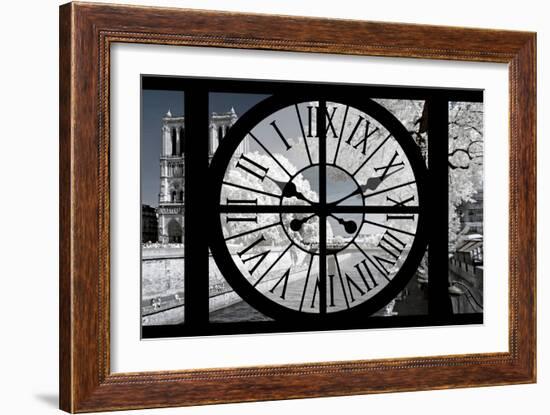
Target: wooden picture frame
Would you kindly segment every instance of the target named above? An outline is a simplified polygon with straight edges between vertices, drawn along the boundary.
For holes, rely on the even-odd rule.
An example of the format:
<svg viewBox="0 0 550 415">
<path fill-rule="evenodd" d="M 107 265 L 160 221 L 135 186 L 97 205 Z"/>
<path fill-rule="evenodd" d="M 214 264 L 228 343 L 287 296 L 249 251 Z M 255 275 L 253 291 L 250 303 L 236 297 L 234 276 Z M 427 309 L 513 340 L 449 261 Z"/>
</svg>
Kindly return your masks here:
<svg viewBox="0 0 550 415">
<path fill-rule="evenodd" d="M 69 412 L 83 412 L 328 396 L 526 383 L 536 382 L 536 34 L 523 32 L 250 14 L 82 3 L 70 3 L 60 7 L 60 408 Z M 109 112 L 110 46 L 117 42 L 130 43 L 198 46 L 340 54 L 505 63 L 509 65 L 510 178 L 509 255 L 509 352 L 375 360 L 292 364 L 276 366 L 135 373 L 110 373 L 110 325 Z"/>
</svg>

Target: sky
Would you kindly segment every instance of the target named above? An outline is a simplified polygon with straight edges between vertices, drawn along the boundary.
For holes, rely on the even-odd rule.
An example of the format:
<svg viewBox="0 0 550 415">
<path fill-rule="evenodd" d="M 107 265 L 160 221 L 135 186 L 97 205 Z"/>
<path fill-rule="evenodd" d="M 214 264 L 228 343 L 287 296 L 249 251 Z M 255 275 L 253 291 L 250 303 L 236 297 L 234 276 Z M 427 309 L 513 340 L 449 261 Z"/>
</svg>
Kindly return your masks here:
<svg viewBox="0 0 550 415">
<path fill-rule="evenodd" d="M 184 112 L 184 93 L 180 91 L 150 90 L 142 90 L 141 138 L 141 181 L 142 203 L 155 207 L 158 207 L 158 196 L 160 188 L 160 168 L 159 159 L 161 151 L 161 135 L 162 119 L 169 109 L 173 116 L 181 116 Z M 252 94 L 211 93 L 209 101 L 209 112 L 227 112 L 233 107 L 238 115 L 242 114 L 254 105 L 267 97 L 266 95 Z"/>
<path fill-rule="evenodd" d="M 181 116 L 184 112 L 184 91 L 144 90 L 142 94 L 141 153 L 141 180 L 142 202 L 154 207 L 158 207 L 158 195 L 160 187 L 160 172 L 159 159 L 161 151 L 161 135 L 162 119 L 169 109 L 173 116 Z M 302 142 L 301 133 L 294 106 L 281 110 L 255 127 L 254 132 L 275 154 L 283 154 L 298 169 L 308 161 L 300 146 L 293 147 L 293 152 L 284 151 L 282 141 L 277 136 L 269 123 L 271 118 L 276 119 L 282 131 L 287 134 L 290 141 Z M 209 97 L 209 113 L 215 112 L 220 113 L 227 112 L 233 107 L 239 116 L 267 97 L 267 95 L 234 93 L 211 93 Z M 348 194 L 351 190 L 346 188 L 346 181 L 334 180 L 330 184 L 331 193 L 327 196 L 332 200 L 336 200 L 343 195 Z M 308 103 L 304 103 L 299 106 L 302 118 L 306 121 Z M 306 178 L 310 183 L 312 189 L 318 188 L 318 178 L 314 176 Z M 250 142 L 250 150 L 263 152 L 259 146 L 250 139 L 246 139 Z M 343 233 L 339 226 L 335 226 L 336 234 Z M 376 231 L 367 227 L 368 232 Z"/>
<path fill-rule="evenodd" d="M 181 116 L 184 112 L 184 91 L 148 90 L 142 90 L 141 155 L 141 181 L 142 203 L 157 207 L 160 184 L 160 172 L 159 159 L 161 151 L 161 135 L 162 119 L 169 109 L 173 116 Z M 239 116 L 267 97 L 267 95 L 230 93 L 211 93 L 209 97 L 209 113 L 215 112 L 220 113 L 228 111 L 233 107 Z M 273 131 L 268 121 L 259 124 L 254 130 L 275 153 L 284 153 L 290 162 L 299 168 L 301 164 L 308 163 L 304 153 L 298 150 L 293 154 L 283 151 L 282 144 Z M 281 129 L 289 134 L 289 139 L 301 142 L 301 134 L 293 107 L 281 110 L 275 115 Z M 345 183 L 335 179 L 330 186 L 331 190 L 330 199 L 337 200 L 341 195 L 348 194 L 350 189 L 346 189 Z M 314 175 L 307 178 L 313 190 L 318 187 L 318 178 Z M 307 103 L 300 105 L 300 110 L 304 121 L 306 116 Z M 264 152 L 250 140 L 250 150 Z M 336 231 L 335 234 L 344 233 Z M 336 230 L 340 228 L 336 226 Z"/>
<path fill-rule="evenodd" d="M 168 91 L 142 90 L 141 141 L 140 157 L 141 167 L 141 185 L 142 203 L 147 204 L 154 207 L 158 207 L 158 196 L 160 188 L 160 164 L 162 119 L 169 109 L 173 115 L 183 115 L 184 107 L 184 94 L 180 91 Z"/>
</svg>

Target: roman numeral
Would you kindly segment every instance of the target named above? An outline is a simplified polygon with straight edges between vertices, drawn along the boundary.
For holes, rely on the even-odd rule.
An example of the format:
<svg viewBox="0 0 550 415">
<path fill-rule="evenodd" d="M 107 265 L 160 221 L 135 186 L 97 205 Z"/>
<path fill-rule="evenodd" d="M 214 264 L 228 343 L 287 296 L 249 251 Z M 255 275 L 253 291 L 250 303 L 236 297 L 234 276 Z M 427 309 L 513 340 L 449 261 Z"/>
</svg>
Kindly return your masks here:
<svg viewBox="0 0 550 415">
<path fill-rule="evenodd" d="M 373 275 L 366 261 L 366 259 L 363 259 L 362 261 L 354 265 L 356 269 L 368 292 L 375 288 L 378 284 Z M 370 285 L 364 273 L 362 270 L 362 267 L 367 271 L 368 277 L 370 281 Z"/>
<path fill-rule="evenodd" d="M 407 205 L 407 203 L 415 200 L 415 199 L 414 195 L 404 200 L 398 201 L 388 196 L 386 197 L 386 201 L 389 201 L 393 203 L 393 206 L 403 207 Z M 391 215 L 387 214 L 386 216 L 386 220 L 390 220 L 394 219 L 399 220 L 414 220 L 414 215 Z"/>
<path fill-rule="evenodd" d="M 406 246 L 406 243 L 389 231 L 386 231 L 383 236 L 378 245 L 378 247 L 385 251 L 391 258 L 391 259 L 374 255 L 373 258 L 384 271 L 386 277 L 387 279 L 391 271 L 386 268 L 386 265 L 390 267 L 390 269 L 395 265 L 401 254 Z"/>
<path fill-rule="evenodd" d="M 227 216 L 226 219 L 226 223 L 233 222 L 252 222 L 257 223 L 257 216 L 251 217 L 231 217 Z"/>
<path fill-rule="evenodd" d="M 333 123 L 333 121 L 337 108 L 335 105 L 334 107 L 328 108 L 326 113 L 327 121 L 326 132 L 331 132 L 334 138 L 338 138 L 339 136 Z M 313 113 L 317 114 L 318 107 L 314 106 L 308 106 L 308 132 L 307 137 L 317 137 L 317 132 L 313 128 Z"/>
<path fill-rule="evenodd" d="M 365 257 L 362 261 L 354 265 L 358 275 L 364 286 L 364 289 L 354 278 L 347 273 L 344 273 L 344 279 L 342 277 L 338 260 L 335 254 L 335 260 L 339 278 L 346 305 L 349 309 L 351 303 L 355 302 L 357 298 L 364 296 L 368 292 L 375 288 L 378 284 L 373 275 L 366 261 L 372 261 L 362 250 L 361 251 Z M 384 275 L 383 271 L 379 269 L 378 271 Z M 367 277 L 365 274 L 364 270 L 366 270 Z M 349 299 L 347 298 L 349 293 Z"/>
<path fill-rule="evenodd" d="M 250 199 L 252 200 L 244 199 L 246 200 L 240 199 L 230 199 L 226 198 L 226 204 L 229 205 L 249 205 L 254 204 L 252 205 L 257 205 L 257 199 Z"/>
<path fill-rule="evenodd" d="M 386 252 L 397 260 L 401 254 L 406 245 L 403 241 L 389 231 L 386 231 L 383 236 L 378 245 L 378 246 L 386 251 Z"/>
<path fill-rule="evenodd" d="M 375 288 L 378 284 L 373 275 L 368 265 L 365 260 L 369 262 L 378 272 L 381 275 L 388 281 L 392 281 L 389 277 L 389 271 L 385 268 L 384 263 L 389 263 L 393 266 L 396 262 L 392 262 L 385 258 L 373 255 L 373 259 L 363 251 L 357 243 L 353 242 L 353 244 L 363 255 L 365 259 L 355 266 L 368 291 Z M 368 283 L 368 280 L 365 276 L 363 272 L 361 272 L 361 264 L 367 272 L 372 285 Z"/>
<path fill-rule="evenodd" d="M 265 240 L 263 235 L 257 239 L 253 242 L 247 247 L 236 253 L 244 264 L 245 264 L 251 261 L 255 261 L 253 266 L 248 270 L 250 274 L 253 274 L 255 270 L 259 267 L 260 264 L 264 261 L 271 251 L 269 250 L 250 256 L 244 260 L 243 257 L 247 252 L 251 250 L 256 246 Z"/>
<path fill-rule="evenodd" d="M 380 128 L 376 127 L 371 130 L 371 124 L 369 120 L 365 120 L 363 117 L 359 116 L 358 120 L 355 125 L 347 141 L 346 140 L 346 144 L 351 145 L 354 149 L 358 149 L 359 146 L 363 146 L 362 147 L 361 151 L 363 155 L 366 155 L 366 148 L 368 140 L 372 135 L 376 133 Z M 363 139 L 359 141 L 353 145 L 351 143 L 355 135 L 355 134 L 363 120 L 367 121 L 365 122 L 365 130 L 364 134 Z"/>
<path fill-rule="evenodd" d="M 388 196 L 386 196 L 386 201 L 392 202 L 394 206 L 406 206 L 408 202 L 416 200 L 415 199 L 414 195 L 402 201 L 398 201 Z"/>
<path fill-rule="evenodd" d="M 352 175 L 352 176 L 356 176 L 359 171 L 371 160 L 386 143 L 392 136 L 390 132 L 382 141 L 365 159 Z"/>
<path fill-rule="evenodd" d="M 299 311 L 302 311 L 303 306 L 308 286 L 312 264 L 314 259 L 313 255 L 310 255 L 310 259 L 306 276 L 305 281 L 303 287 L 300 304 L 299 309 Z"/>
<path fill-rule="evenodd" d="M 363 291 L 355 281 L 346 273 L 345 274 L 345 278 L 349 294 L 350 294 L 351 302 L 355 302 L 354 292 L 353 288 L 358 292 L 360 297 L 364 295 L 365 295 L 365 291 Z M 344 289 L 344 293 L 345 295 L 345 291 Z"/>
<path fill-rule="evenodd" d="M 328 275 L 329 293 L 329 298 L 330 302 L 329 307 L 333 307 L 335 306 L 334 285 L 334 275 Z M 320 281 L 319 277 L 317 277 L 314 288 L 312 300 L 310 306 L 310 308 L 315 308 L 315 301 L 320 290 Z"/>
<path fill-rule="evenodd" d="M 269 169 L 254 161 L 242 154 L 237 162 L 236 167 L 241 169 L 256 177 L 261 181 L 263 181 L 267 175 Z"/>
<path fill-rule="evenodd" d="M 378 266 L 377 268 L 385 278 L 389 281 L 390 270 L 388 270 L 384 264 L 386 264 L 390 267 L 392 267 L 395 265 L 395 261 L 388 260 L 387 258 L 382 257 L 375 255 L 373 255 L 374 260 L 377 262 Z"/>
<path fill-rule="evenodd" d="M 352 140 L 354 137 L 356 132 L 364 119 L 364 117 L 360 116 L 359 117 L 350 134 L 347 141 L 345 142 L 349 145 L 350 145 Z"/>
<path fill-rule="evenodd" d="M 252 222 L 257 223 L 257 216 L 255 215 L 253 216 L 230 217 L 228 215 L 226 218 L 226 223 L 233 222 Z M 250 200 L 228 199 L 226 197 L 226 205 L 257 205 L 257 199 Z"/>
<path fill-rule="evenodd" d="M 271 270 L 273 268 L 292 246 L 291 242 L 279 255 L 272 263 L 256 281 L 253 286 L 256 287 L 268 274 Z"/>
<path fill-rule="evenodd" d="M 291 148 L 287 140 L 277 125 L 275 120 L 270 123 L 270 124 L 274 129 L 279 137 L 282 141 L 285 146 L 287 151 Z"/>
<path fill-rule="evenodd" d="M 329 275 L 329 298 L 330 300 L 329 307 L 333 307 L 335 306 L 334 299 L 334 275 Z"/>
<path fill-rule="evenodd" d="M 318 291 L 319 293 L 320 287 L 320 280 L 318 276 L 315 283 L 313 295 L 311 303 L 310 308 L 314 308 L 315 306 L 315 302 Z"/>
<path fill-rule="evenodd" d="M 314 113 L 313 109 L 317 107 L 311 106 L 309 106 L 307 107 L 308 111 L 308 132 L 307 137 L 312 137 L 316 136 L 316 132 L 314 135 L 313 126 L 313 113 Z"/>
<path fill-rule="evenodd" d="M 283 282 L 282 292 L 281 293 L 280 298 L 284 300 L 285 298 L 287 287 L 289 277 L 290 273 L 290 268 L 289 268 L 269 291 L 274 294 L 275 289 Z"/>
<path fill-rule="evenodd" d="M 349 106 L 346 106 L 341 124 L 340 134 L 339 134 L 337 146 L 334 155 L 333 164 L 336 164 L 337 159 L 342 139 L 343 133 L 345 127 L 348 114 L 349 110 Z"/>
<path fill-rule="evenodd" d="M 399 169 L 391 171 L 390 174 L 393 174 L 403 169 L 404 169 L 404 165 L 403 161 L 394 163 L 395 159 L 398 157 L 398 153 L 396 150 L 395 152 L 391 160 L 390 160 L 389 164 L 379 167 L 373 169 L 377 172 L 383 170 L 381 177 L 383 179 L 385 178 L 391 168 L 393 168 L 401 166 Z"/>
<path fill-rule="evenodd" d="M 302 136 L 307 155 L 310 164 L 313 164 L 309 147 L 303 125 L 302 120 L 300 113 L 300 111 L 297 104 L 294 105 Z"/>
<path fill-rule="evenodd" d="M 407 220 L 414 221 L 414 215 L 391 215 L 387 214 L 386 216 L 386 220 Z"/>
<path fill-rule="evenodd" d="M 326 112 L 327 118 L 327 133 L 330 128 L 332 134 L 334 138 L 338 138 L 338 135 L 335 128 L 333 124 L 333 119 L 337 109 L 336 105 L 335 107 L 327 108 L 327 114 Z M 331 110 L 331 112 L 329 115 L 329 110 Z"/>
</svg>

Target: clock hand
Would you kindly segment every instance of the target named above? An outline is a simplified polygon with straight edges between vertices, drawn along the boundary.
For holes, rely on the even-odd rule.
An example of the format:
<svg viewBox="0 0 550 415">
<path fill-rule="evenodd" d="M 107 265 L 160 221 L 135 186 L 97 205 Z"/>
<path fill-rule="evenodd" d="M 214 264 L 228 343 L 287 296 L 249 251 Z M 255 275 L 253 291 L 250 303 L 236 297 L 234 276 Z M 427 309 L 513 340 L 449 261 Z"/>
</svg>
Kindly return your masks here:
<svg viewBox="0 0 550 415">
<path fill-rule="evenodd" d="M 362 193 L 362 189 L 358 188 L 352 192 L 346 196 L 345 196 L 338 200 L 333 202 L 327 203 L 327 207 L 329 207 L 337 205 L 345 200 L 346 200 L 353 196 L 358 195 Z"/>
<path fill-rule="evenodd" d="M 357 229 L 357 225 L 355 221 L 351 220 L 345 220 L 336 216 L 330 213 L 329 216 L 333 217 L 338 223 L 342 225 L 347 233 L 351 234 L 355 233 Z M 306 217 L 299 219 L 293 219 L 290 223 L 290 227 L 293 231 L 297 232 L 301 229 L 302 225 L 318 214 L 314 213 Z"/>
<path fill-rule="evenodd" d="M 313 217 L 319 215 L 316 213 L 311 214 L 311 215 L 301 219 L 293 219 L 290 223 L 290 227 L 293 231 L 298 232 L 301 228 L 304 223 L 308 221 Z"/>
<path fill-rule="evenodd" d="M 338 200 L 333 202 L 327 203 L 327 207 L 329 207 L 337 205 L 353 196 L 357 195 L 361 195 L 367 190 L 376 190 L 381 183 L 387 178 L 394 174 L 403 169 L 402 168 L 389 173 L 385 173 L 380 176 L 372 177 L 368 179 L 366 184 L 362 185 L 358 188 L 349 194 L 343 197 Z"/>
<path fill-rule="evenodd" d="M 366 184 L 361 186 L 349 194 L 343 197 L 336 201 L 327 204 L 328 207 L 337 205 L 353 196 L 357 195 L 361 195 L 367 190 L 374 190 L 387 178 L 401 170 L 401 168 L 390 173 L 384 174 L 380 176 L 374 177 L 369 178 Z"/>
<path fill-rule="evenodd" d="M 399 169 L 395 170 L 390 173 L 386 173 L 386 172 L 380 176 L 372 177 L 367 180 L 366 184 L 361 186 L 361 190 L 363 193 L 367 190 L 376 190 L 385 179 L 402 170 L 404 168 L 402 167 Z"/>
<path fill-rule="evenodd" d="M 306 197 L 300 192 L 297 189 L 295 184 L 291 182 L 286 183 L 270 178 L 270 180 L 274 183 L 280 188 L 282 192 L 282 196 L 288 198 L 295 197 L 308 203 L 308 204 L 315 205 L 317 204 Z"/>
<path fill-rule="evenodd" d="M 385 173 L 380 176 L 372 177 L 368 179 L 366 184 L 362 185 L 358 188 L 352 192 L 345 196 L 333 202 L 327 203 L 327 207 L 335 206 L 355 195 L 362 195 L 367 190 L 376 190 L 385 179 L 398 172 L 404 168 L 397 169 L 390 173 Z"/>
<path fill-rule="evenodd" d="M 348 234 L 352 234 L 356 232 L 357 228 L 357 224 L 353 221 L 351 220 L 347 220 L 347 221 L 332 214 L 328 215 L 332 217 L 336 220 L 337 220 L 339 224 L 343 225 L 345 230 Z"/>
</svg>

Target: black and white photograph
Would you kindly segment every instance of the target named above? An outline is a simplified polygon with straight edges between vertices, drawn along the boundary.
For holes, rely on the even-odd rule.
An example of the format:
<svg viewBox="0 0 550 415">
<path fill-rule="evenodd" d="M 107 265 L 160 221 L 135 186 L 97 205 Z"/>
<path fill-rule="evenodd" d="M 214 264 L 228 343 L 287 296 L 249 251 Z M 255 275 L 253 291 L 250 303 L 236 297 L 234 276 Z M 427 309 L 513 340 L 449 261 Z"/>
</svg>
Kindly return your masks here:
<svg viewBox="0 0 550 415">
<path fill-rule="evenodd" d="M 550 401 L 550 369 L 547 301 L 550 240 L 546 179 L 550 179 L 550 118 L 546 116 L 550 94 L 550 30 L 546 2 L 483 2 L 467 0 L 454 4 L 431 0 L 381 2 L 289 0 L 167 0 L 28 1 L 2 3 L 2 175 L 2 308 L 5 313 L 0 367 L 4 375 L 1 414 L 118 413 L 176 415 L 384 414 L 461 415 L 492 410 L 499 415 L 546 414 Z"/>
<path fill-rule="evenodd" d="M 141 317 L 143 338 L 228 334 L 479 324 L 483 323 L 483 91 L 386 86 L 320 84 L 142 76 L 141 152 Z"/>
</svg>

